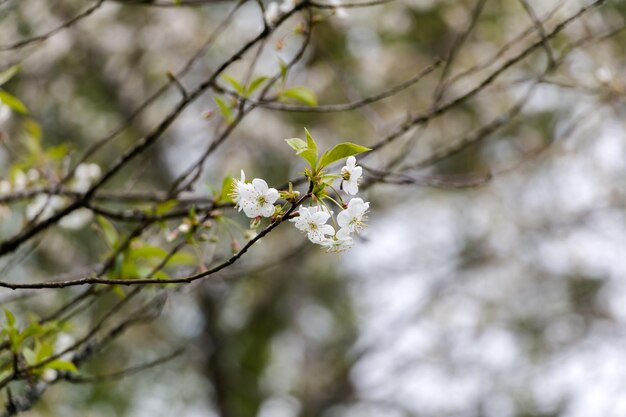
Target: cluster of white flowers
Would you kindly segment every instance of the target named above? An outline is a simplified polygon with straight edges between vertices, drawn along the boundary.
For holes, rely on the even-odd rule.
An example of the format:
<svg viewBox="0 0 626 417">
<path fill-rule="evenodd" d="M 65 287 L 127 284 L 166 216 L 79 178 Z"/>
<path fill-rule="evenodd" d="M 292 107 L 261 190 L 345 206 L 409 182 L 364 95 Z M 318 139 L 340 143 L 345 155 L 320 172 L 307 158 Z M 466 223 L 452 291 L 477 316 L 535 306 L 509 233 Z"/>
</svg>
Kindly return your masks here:
<svg viewBox="0 0 626 417">
<path fill-rule="evenodd" d="M 369 202 L 365 202 L 360 198 L 352 198 L 348 203 L 344 204 L 335 221 L 332 211 L 321 201 L 316 199 L 318 205 L 304 206 L 300 207 L 295 217 L 289 219 L 297 229 L 305 233 L 310 241 L 325 248 L 330 252 L 340 252 L 351 248 L 354 242 L 353 235 L 361 232 L 366 226 L 367 213 L 369 209 Z M 246 181 L 245 175 L 242 169 L 240 180 L 234 180 L 233 189 L 231 196 L 237 209 L 244 212 L 246 216 L 257 220 L 261 217 L 270 217 L 277 213 L 275 203 L 278 199 L 280 194 L 275 188 L 269 188 L 264 180 L 256 178 L 250 183 Z M 335 178 L 341 178 L 341 187 L 347 194 L 357 195 L 359 187 L 359 182 L 362 176 L 362 168 L 356 165 L 356 159 L 351 155 L 341 170 L 341 174 L 331 176 Z M 327 223 L 331 218 L 334 226 Z"/>
<path fill-rule="evenodd" d="M 250 218 L 265 217 L 271 217 L 275 211 L 274 203 L 278 200 L 279 194 L 277 190 L 269 187 L 265 180 L 254 178 L 250 184 L 245 181 L 245 174 L 242 169 L 240 180 L 236 180 L 234 184 L 234 189 L 232 195 L 233 200 L 236 204 L 235 206 L 240 211 L 244 211 L 245 215 Z"/>
<path fill-rule="evenodd" d="M 41 221 L 49 218 L 60 209 L 64 207 L 66 199 L 60 196 L 42 193 L 36 195 L 30 203 L 26 206 L 24 214 L 26 220 L 30 221 L 37 220 Z M 0 180 L 0 196 L 7 195 L 13 192 L 20 192 L 35 184 L 40 178 L 39 171 L 33 168 L 26 173 L 20 170 L 14 172 L 12 181 L 4 180 Z M 78 192 L 86 192 L 93 183 L 99 179 L 101 175 L 101 168 L 96 164 L 90 164 L 81 164 L 77 166 L 70 184 L 71 189 Z M 93 220 L 93 214 L 91 210 L 84 208 L 75 210 L 61 219 L 58 225 L 65 229 L 76 230 L 81 228 Z M 10 209 L 6 206 L 0 206 L 0 218 L 10 216 Z"/>
<path fill-rule="evenodd" d="M 56 211 L 64 206 L 64 199 L 61 197 L 56 195 L 38 194 L 26 208 L 25 212 L 25 216 L 28 221 L 32 221 L 36 219 L 43 220 L 50 218 Z"/>
<path fill-rule="evenodd" d="M 354 233 L 359 234 L 366 226 L 365 221 L 367 218 L 366 214 L 369 208 L 369 202 L 365 202 L 360 198 L 354 198 L 349 201 L 346 209 L 342 210 L 337 216 L 336 225 L 340 228 L 337 230 L 331 225 L 326 223 L 333 213 L 323 206 L 303 207 L 299 209 L 299 216 L 289 220 L 295 223 L 295 227 L 299 230 L 307 233 L 307 236 L 312 243 L 318 244 L 324 247 L 331 252 L 339 252 L 350 249 L 354 242 L 352 235 Z"/>
<path fill-rule="evenodd" d="M 0 197 L 8 195 L 14 192 L 20 192 L 25 190 L 30 186 L 35 184 L 39 180 L 40 176 L 39 171 L 33 168 L 31 168 L 26 174 L 23 170 L 18 170 L 13 173 L 13 177 L 11 181 L 7 180 L 0 180 Z M 0 205 L 0 219 L 8 218 L 11 213 L 10 207 L 4 205 Z"/>
<path fill-rule="evenodd" d="M 333 220 L 338 229 L 327 223 L 328 219 L 332 217 L 333 213 L 327 207 L 320 205 L 308 208 L 304 207 L 300 208 L 298 217 L 291 219 L 297 229 L 307 233 L 307 236 L 311 242 L 323 246 L 330 252 L 340 252 L 350 249 L 354 243 L 352 235 L 360 233 L 366 226 L 367 213 L 369 209 L 369 202 L 365 202 L 360 198 L 352 198 L 337 216 L 336 222 Z M 342 188 L 348 195 L 356 195 L 362 174 L 362 168 L 356 165 L 356 160 L 355 156 L 350 156 L 341 170 Z"/>
<path fill-rule="evenodd" d="M 25 210 L 25 216 L 28 221 L 38 220 L 43 221 L 53 216 L 55 212 L 59 210 L 65 206 L 65 198 L 57 195 L 42 194 L 37 195 L 30 204 L 28 204 Z M 81 208 L 71 212 L 59 220 L 59 226 L 65 229 L 73 230 L 77 230 L 83 227 L 93 219 L 93 215 L 92 211 L 86 208 Z"/>
<path fill-rule="evenodd" d="M 37 195 L 30 204 L 26 207 L 25 216 L 28 221 L 37 220 L 41 221 L 49 218 L 66 204 L 66 199 L 57 195 L 51 195 L 42 193 Z M 74 172 L 74 176 L 70 185 L 71 189 L 78 192 L 86 192 L 91 186 L 96 181 L 101 177 L 101 169 L 97 164 L 91 163 L 87 164 L 83 163 L 78 165 Z M 82 228 L 93 219 L 93 214 L 91 210 L 85 208 L 81 208 L 73 211 L 59 220 L 59 226 L 66 229 L 75 230 Z"/>
<path fill-rule="evenodd" d="M 6 180 L 0 180 L 0 196 L 7 195 L 13 192 L 18 192 L 23 191 L 38 181 L 40 177 L 39 171 L 33 168 L 32 168 L 26 173 L 21 170 L 15 171 L 13 175 L 12 181 Z"/>
</svg>

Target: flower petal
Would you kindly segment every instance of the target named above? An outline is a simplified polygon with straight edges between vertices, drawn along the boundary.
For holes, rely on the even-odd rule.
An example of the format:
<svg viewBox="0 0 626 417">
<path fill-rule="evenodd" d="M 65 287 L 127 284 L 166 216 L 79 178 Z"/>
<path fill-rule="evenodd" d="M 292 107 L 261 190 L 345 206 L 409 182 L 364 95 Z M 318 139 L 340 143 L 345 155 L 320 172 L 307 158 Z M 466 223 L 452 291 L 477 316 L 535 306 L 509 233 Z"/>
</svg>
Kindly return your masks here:
<svg viewBox="0 0 626 417">
<path fill-rule="evenodd" d="M 275 207 L 271 204 L 264 204 L 259 211 L 262 216 L 265 217 L 271 217 L 273 214 L 275 210 Z"/>
<path fill-rule="evenodd" d="M 252 181 L 253 186 L 256 191 L 262 194 L 265 194 L 268 190 L 268 184 L 262 179 L 255 178 Z"/>
<path fill-rule="evenodd" d="M 270 188 L 265 194 L 265 198 L 268 203 L 273 204 L 274 204 L 279 197 L 279 194 L 277 190 L 273 188 Z"/>
</svg>

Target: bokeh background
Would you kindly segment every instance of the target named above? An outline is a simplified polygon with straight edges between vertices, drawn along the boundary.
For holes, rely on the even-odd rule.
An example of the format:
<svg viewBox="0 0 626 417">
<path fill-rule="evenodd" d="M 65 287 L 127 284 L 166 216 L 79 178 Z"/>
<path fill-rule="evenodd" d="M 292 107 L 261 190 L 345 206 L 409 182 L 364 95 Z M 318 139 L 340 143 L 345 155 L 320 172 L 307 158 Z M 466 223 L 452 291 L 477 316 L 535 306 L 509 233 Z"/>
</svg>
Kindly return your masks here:
<svg viewBox="0 0 626 417">
<path fill-rule="evenodd" d="M 551 53 L 563 60 L 544 76 L 551 56 L 541 47 L 509 69 L 480 93 L 362 160 L 364 167 L 379 168 L 402 156 L 395 169 L 422 180 L 392 185 L 368 176 L 365 197 L 371 204 L 368 228 L 351 251 L 327 255 L 286 224 L 261 241 L 238 263 L 214 278 L 172 291 L 158 320 L 132 329 L 91 360 L 82 372 L 96 374 L 119 370 L 183 345 L 185 352 L 172 361 L 118 381 L 89 384 L 56 383 L 26 416 L 91 416 L 352 417 L 356 416 L 487 417 L 626 417 L 626 201 L 625 36 L 619 29 L 625 24 L 626 3 L 610 0 L 575 21 L 548 43 Z M 2 65 L 21 62 L 22 71 L 6 88 L 22 99 L 43 128 L 42 146 L 66 145 L 70 157 L 109 133 L 166 80 L 167 71 L 177 72 L 236 7 L 237 11 L 226 30 L 179 81 L 193 86 L 263 27 L 258 4 L 224 2 L 174 7 L 107 1 L 93 14 L 42 43 L 0 53 Z M 323 8 L 303 58 L 290 73 L 288 84 L 311 87 L 321 105 L 348 102 L 384 91 L 448 55 L 473 18 L 475 0 L 400 0 L 370 7 L 345 9 L 341 14 Z M 357 109 L 338 112 L 285 112 L 260 108 L 251 113 L 208 161 L 193 195 L 208 196 L 226 174 L 237 175 L 240 169 L 275 186 L 297 177 L 303 166 L 282 139 L 302 135 L 306 126 L 322 147 L 346 141 L 373 146 L 409 115 L 430 108 L 442 71 L 438 70 L 392 97 Z M 541 38 L 523 2 L 512 0 L 489 0 L 456 54 L 448 78 L 460 77 L 444 91 L 443 101 L 467 92 L 509 58 Z M 199 98 L 179 117 L 160 142 L 106 187 L 121 190 L 166 190 L 215 137 L 221 119 L 210 92 Z M 1 259 L 3 280 L 34 281 L 87 270 L 102 254 L 92 226 L 79 231 L 51 230 L 33 247 Z M 54 28 L 87 7 L 84 1 L 8 0 L 0 4 L 0 43 L 8 44 Z M 181 95 L 172 87 L 91 159 L 104 167 L 161 120 Z M 304 14 L 296 14 L 273 34 L 257 60 L 255 74 L 272 74 L 299 49 L 304 36 L 293 29 L 302 24 Z M 533 86 L 524 107 L 494 132 L 451 156 L 420 167 L 419 163 L 508 111 Z M 0 302 L 13 310 L 43 314 L 79 291 L 46 290 L 22 298 L 7 290 L 0 291 Z M 548 31 L 591 2 L 575 0 L 530 0 L 526 2 Z M 72 322 L 74 337 L 93 323 L 114 295 L 84 309 Z M 6 141 L 17 153 L 0 148 L 2 175 L 20 158 L 19 135 L 8 135 Z M 10 236 L 20 224 L 19 207 L 0 223 L 0 236 Z M 228 239 L 217 244 L 196 247 L 196 254 L 210 262 L 215 251 L 228 251 Z M 240 78 L 250 66 L 252 54 L 237 62 L 227 73 Z M 485 177 L 473 187 L 459 187 L 454 181 Z M 15 116 L 2 126 L 8 133 L 16 123 Z M 580 38 L 587 41 L 568 51 Z"/>
</svg>

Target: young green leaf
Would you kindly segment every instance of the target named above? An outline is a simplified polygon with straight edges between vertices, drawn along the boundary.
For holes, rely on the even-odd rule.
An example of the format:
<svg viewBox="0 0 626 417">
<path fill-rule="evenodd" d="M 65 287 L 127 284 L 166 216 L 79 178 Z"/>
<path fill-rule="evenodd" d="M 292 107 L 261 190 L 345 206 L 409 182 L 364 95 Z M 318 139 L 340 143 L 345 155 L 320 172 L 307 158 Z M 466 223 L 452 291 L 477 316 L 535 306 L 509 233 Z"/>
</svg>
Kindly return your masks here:
<svg viewBox="0 0 626 417">
<path fill-rule="evenodd" d="M 15 325 L 15 317 L 8 309 L 4 308 L 5 317 L 6 317 L 7 326 L 10 327 L 14 327 Z"/>
<path fill-rule="evenodd" d="M 162 215 L 166 214 L 172 210 L 172 209 L 178 205 L 178 201 L 175 199 L 171 199 L 173 200 L 168 200 L 158 204 L 155 209 L 155 214 L 159 216 Z"/>
<path fill-rule="evenodd" d="M 20 69 L 19 65 L 15 65 L 1 72 L 0 73 L 0 85 L 2 85 L 9 81 Z"/>
<path fill-rule="evenodd" d="M 223 180 L 220 194 L 217 199 L 218 202 L 233 202 L 232 197 L 231 198 L 234 188 L 234 179 L 230 176 L 226 176 Z"/>
<path fill-rule="evenodd" d="M 227 123 L 230 124 L 234 121 L 234 116 L 233 116 L 231 107 L 220 97 L 215 95 L 214 99 Z"/>
<path fill-rule="evenodd" d="M 225 74 L 221 76 L 224 79 L 231 84 L 231 85 L 235 90 L 238 93 L 243 96 L 245 96 L 245 90 L 243 86 L 234 78 L 229 75 Z"/>
<path fill-rule="evenodd" d="M 26 347 L 22 349 L 22 354 L 26 360 L 27 364 L 31 366 L 36 364 L 38 362 L 36 354 L 33 350 L 27 347 Z"/>
<path fill-rule="evenodd" d="M 103 232 L 104 237 L 107 244 L 112 248 L 116 246 L 119 239 L 119 234 L 115 228 L 108 220 L 101 216 L 97 216 L 97 220 Z"/>
<path fill-rule="evenodd" d="M 320 159 L 319 166 L 324 167 L 332 163 L 347 157 L 359 154 L 365 152 L 369 151 L 370 149 L 365 147 L 348 142 L 344 142 L 339 144 L 335 146 L 330 150 L 325 152 Z"/>
<path fill-rule="evenodd" d="M 317 145 L 315 141 L 312 137 L 309 132 L 306 128 L 304 128 L 306 136 L 306 143 L 308 148 L 314 150 L 317 154 Z"/>
<path fill-rule="evenodd" d="M 74 364 L 72 362 L 63 360 L 57 359 L 45 365 L 46 368 L 56 369 L 57 370 L 71 372 L 78 372 L 78 370 Z"/>
<path fill-rule="evenodd" d="M 286 81 L 288 69 L 286 62 L 279 58 L 279 62 L 281 77 L 281 82 L 284 84 Z"/>
<path fill-rule="evenodd" d="M 282 90 L 279 94 L 280 99 L 291 99 L 295 100 L 312 107 L 317 106 L 317 100 L 314 92 L 310 89 L 306 87 L 295 87 L 290 89 Z"/>
<path fill-rule="evenodd" d="M 247 88 L 245 96 L 248 97 L 259 87 L 270 77 L 264 76 L 259 76 L 252 81 Z"/>
<path fill-rule="evenodd" d="M 130 254 L 132 258 L 155 258 L 162 259 L 166 257 L 168 253 L 166 250 L 156 246 L 144 246 L 140 247 L 131 249 Z"/>
<path fill-rule="evenodd" d="M 307 148 L 307 143 L 301 139 L 299 138 L 292 138 L 288 139 L 284 139 L 290 147 L 296 151 L 296 152 L 301 150 L 302 149 Z"/>
<path fill-rule="evenodd" d="M 27 107 L 16 97 L 3 90 L 0 90 L 0 101 L 1 101 L 15 111 L 23 114 L 28 113 Z"/>
<path fill-rule="evenodd" d="M 197 258 L 195 255 L 185 252 L 178 252 L 170 257 L 167 262 L 167 266 L 174 265 L 196 265 L 198 262 Z"/>
<path fill-rule="evenodd" d="M 299 150 L 295 153 L 305 159 L 310 165 L 313 170 L 315 170 L 317 165 L 317 155 L 318 157 L 316 150 L 313 150 L 307 147 Z"/>
</svg>

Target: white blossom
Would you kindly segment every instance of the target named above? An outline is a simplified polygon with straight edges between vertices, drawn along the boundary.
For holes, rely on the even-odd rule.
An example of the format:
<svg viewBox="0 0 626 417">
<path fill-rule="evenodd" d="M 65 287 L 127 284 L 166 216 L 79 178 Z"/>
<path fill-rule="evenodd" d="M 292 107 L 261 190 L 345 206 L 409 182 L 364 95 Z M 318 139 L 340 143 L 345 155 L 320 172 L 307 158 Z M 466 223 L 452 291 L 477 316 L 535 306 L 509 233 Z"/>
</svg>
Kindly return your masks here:
<svg viewBox="0 0 626 417">
<path fill-rule="evenodd" d="M 91 163 L 90 164 L 82 163 L 77 166 L 74 172 L 74 181 L 72 187 L 74 190 L 82 193 L 86 192 L 90 188 L 92 184 L 100 178 L 101 174 L 101 169 L 97 164 Z"/>
<path fill-rule="evenodd" d="M 239 180 L 234 180 L 234 184 L 232 194 L 231 192 L 231 197 L 235 203 L 235 207 L 239 210 L 240 212 L 243 208 L 242 204 L 247 203 L 251 195 L 254 191 L 252 184 L 246 183 L 245 178 L 245 174 L 243 170 L 241 170 L 241 176 Z"/>
<path fill-rule="evenodd" d="M 299 230 L 307 233 L 307 236 L 311 242 L 319 244 L 324 240 L 326 235 L 334 235 L 336 230 L 330 225 L 326 224 L 327 220 L 331 217 L 331 213 L 326 209 L 318 206 L 314 207 L 301 207 L 299 210 L 299 216 L 289 220 L 295 224 L 295 227 Z"/>
<path fill-rule="evenodd" d="M 365 221 L 367 218 L 366 214 L 369 207 L 369 202 L 365 202 L 360 198 L 352 198 L 348 204 L 348 207 L 337 216 L 337 222 L 341 229 L 346 229 L 351 233 L 358 233 L 366 227 Z"/>
<path fill-rule="evenodd" d="M 362 168 L 356 165 L 356 158 L 353 156 L 349 156 L 346 162 L 346 166 L 342 168 L 341 172 L 343 180 L 343 190 L 350 195 L 354 195 L 358 193 L 358 184 L 360 179 L 362 175 Z"/>
<path fill-rule="evenodd" d="M 52 216 L 56 210 L 62 207 L 64 203 L 63 198 L 58 196 L 52 195 L 52 196 L 45 194 L 38 194 L 30 204 L 26 207 L 25 214 L 27 220 L 31 221 L 37 218 L 40 220 L 44 220 Z"/>
<path fill-rule="evenodd" d="M 277 190 L 269 187 L 265 181 L 257 178 L 253 179 L 251 184 L 245 182 L 245 175 L 242 169 L 240 180 L 236 180 L 232 196 L 239 211 L 243 210 L 246 215 L 250 218 L 255 218 L 259 216 L 266 217 L 271 217 L 275 210 L 274 204 L 280 195 Z"/>
<path fill-rule="evenodd" d="M 15 172 L 13 179 L 13 190 L 16 191 L 21 191 L 25 189 L 28 184 L 28 177 L 23 171 L 19 170 Z"/>
<path fill-rule="evenodd" d="M 77 230 L 82 228 L 89 223 L 90 223 L 93 218 L 93 214 L 92 211 L 86 208 L 81 208 L 74 211 L 63 217 L 59 222 L 59 226 L 66 229 L 71 230 Z"/>
<path fill-rule="evenodd" d="M 345 19 L 348 17 L 348 13 L 346 9 L 342 7 L 340 7 L 341 5 L 341 1 L 339 0 L 330 0 L 330 4 L 336 7 L 334 10 L 336 16 L 341 19 Z"/>
<path fill-rule="evenodd" d="M 345 251 L 351 248 L 354 242 L 352 238 L 348 229 L 343 228 L 336 232 L 335 237 L 328 238 L 324 238 L 320 243 L 320 245 L 326 248 L 328 252 L 340 252 Z"/>
<path fill-rule="evenodd" d="M 296 0 L 283 0 L 279 8 L 279 10 L 283 13 L 287 13 L 293 9 L 296 5 Z"/>
<path fill-rule="evenodd" d="M 278 3 L 276 2 L 272 2 L 267 6 L 264 17 L 268 25 L 273 26 L 278 20 L 280 16 L 280 7 Z"/>
</svg>

